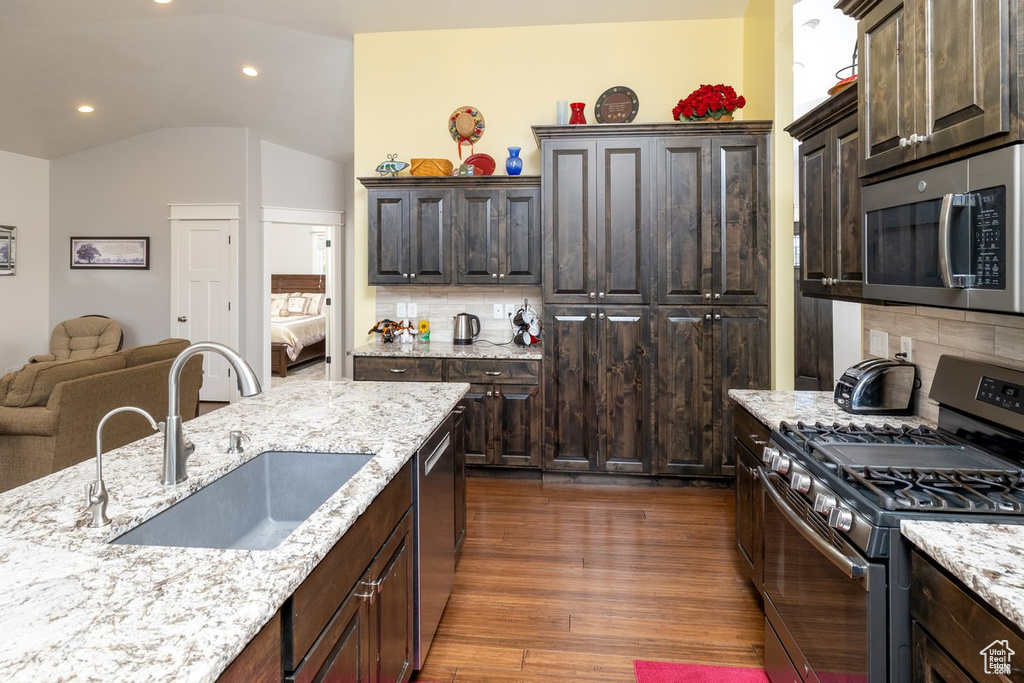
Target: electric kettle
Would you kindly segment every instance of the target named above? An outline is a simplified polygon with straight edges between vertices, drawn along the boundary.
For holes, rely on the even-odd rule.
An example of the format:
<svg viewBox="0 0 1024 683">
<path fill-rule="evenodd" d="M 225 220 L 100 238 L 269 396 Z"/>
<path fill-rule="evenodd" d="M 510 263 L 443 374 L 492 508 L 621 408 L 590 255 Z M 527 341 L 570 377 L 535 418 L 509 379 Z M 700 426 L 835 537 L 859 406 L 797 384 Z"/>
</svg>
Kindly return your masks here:
<svg viewBox="0 0 1024 683">
<path fill-rule="evenodd" d="M 454 316 L 453 344 L 458 345 L 465 345 L 472 344 L 480 333 L 480 320 L 478 316 L 466 313 L 460 313 Z"/>
</svg>

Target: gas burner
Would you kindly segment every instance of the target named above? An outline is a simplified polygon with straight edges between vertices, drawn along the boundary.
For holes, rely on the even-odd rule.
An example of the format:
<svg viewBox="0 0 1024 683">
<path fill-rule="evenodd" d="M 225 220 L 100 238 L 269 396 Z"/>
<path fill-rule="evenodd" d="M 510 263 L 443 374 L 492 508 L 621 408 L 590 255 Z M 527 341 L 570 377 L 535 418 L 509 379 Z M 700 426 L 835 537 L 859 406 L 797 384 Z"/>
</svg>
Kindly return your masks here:
<svg viewBox="0 0 1024 683">
<path fill-rule="evenodd" d="M 903 425 L 894 426 L 889 424 L 877 425 L 868 424 L 862 427 L 852 424 L 833 423 L 831 426 L 818 421 L 812 425 L 799 420 L 795 426 L 786 422 L 781 422 L 780 431 L 796 440 L 804 452 L 814 455 L 815 449 L 812 444 L 855 443 L 886 444 L 941 445 L 953 443 L 935 430 L 924 426 L 914 427 Z"/>
<path fill-rule="evenodd" d="M 858 483 L 876 496 L 880 506 L 888 510 L 910 510 L 919 511 L 1024 514 L 1024 472 L 981 470 L 942 470 L 906 469 L 890 467 L 862 467 L 843 466 L 842 471 L 843 477 Z"/>
</svg>

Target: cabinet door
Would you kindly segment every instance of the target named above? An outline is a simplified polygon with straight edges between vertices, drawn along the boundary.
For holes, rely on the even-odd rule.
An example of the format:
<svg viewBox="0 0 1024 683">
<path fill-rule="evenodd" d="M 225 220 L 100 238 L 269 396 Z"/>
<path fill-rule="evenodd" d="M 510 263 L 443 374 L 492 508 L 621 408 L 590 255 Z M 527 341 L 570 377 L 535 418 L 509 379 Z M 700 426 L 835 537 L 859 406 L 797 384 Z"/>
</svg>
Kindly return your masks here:
<svg viewBox="0 0 1024 683">
<path fill-rule="evenodd" d="M 711 146 L 709 138 L 663 138 L 656 141 L 655 163 L 656 173 L 656 246 L 651 253 L 656 265 L 656 296 L 659 304 L 699 304 L 711 296 L 711 272 L 709 234 L 705 231 L 710 224 L 711 201 L 710 164 Z"/>
<path fill-rule="evenodd" d="M 598 250 L 596 277 L 598 303 L 639 304 L 649 302 L 649 280 L 648 273 L 651 225 L 650 139 L 623 138 L 597 142 L 597 233 Z"/>
<path fill-rule="evenodd" d="M 910 94 L 917 106 L 917 124 L 914 132 L 928 136 L 925 142 L 915 145 L 916 157 L 932 154 L 1009 130 L 1009 49 L 1010 41 L 1008 0 L 916 0 L 920 7 L 915 29 L 916 47 L 914 51 L 916 86 Z"/>
<path fill-rule="evenodd" d="M 540 428 L 542 423 L 543 407 L 541 403 L 540 385 L 508 385 L 494 384 L 494 437 L 493 446 L 495 454 L 494 462 L 498 465 L 524 467 L 539 467 L 541 462 L 540 453 Z"/>
<path fill-rule="evenodd" d="M 598 313 L 598 330 L 600 351 L 596 370 L 599 376 L 599 392 L 597 429 L 599 433 L 598 468 L 603 471 L 644 473 L 650 472 L 647 399 L 650 373 L 649 352 L 651 343 L 649 310 L 645 308 L 618 308 L 609 310 L 601 307 Z"/>
<path fill-rule="evenodd" d="M 913 680 L 919 683 L 972 683 L 974 679 L 964 672 L 942 647 L 929 637 L 917 622 L 912 622 L 912 672 Z"/>
<path fill-rule="evenodd" d="M 413 284 L 450 284 L 451 274 L 449 239 L 449 217 L 448 213 L 449 193 L 442 190 L 417 190 L 409 192 L 410 211 L 409 222 L 410 265 L 409 282 Z"/>
<path fill-rule="evenodd" d="M 598 244 L 596 230 L 596 175 L 595 162 L 596 146 L 594 142 L 571 140 L 558 140 L 544 145 L 542 178 L 544 241 L 545 261 L 543 267 L 544 294 L 546 303 L 594 303 L 597 289 L 595 279 Z"/>
<path fill-rule="evenodd" d="M 541 280 L 541 253 L 540 192 L 539 188 L 506 190 L 501 193 L 500 248 L 498 250 L 499 260 L 499 281 L 503 284 L 539 284 Z"/>
<path fill-rule="evenodd" d="M 753 457 L 739 441 L 734 439 L 733 444 L 734 451 L 737 455 L 735 482 L 735 508 L 737 547 L 749 576 L 753 576 L 754 570 L 753 542 L 754 524 L 754 496 L 756 461 Z"/>
<path fill-rule="evenodd" d="M 862 295 L 863 279 L 863 227 L 861 213 L 859 168 L 860 142 L 856 116 L 851 115 L 839 121 L 833 128 L 834 134 L 829 138 L 833 156 L 829 166 L 832 173 L 831 188 L 832 203 L 831 212 L 832 225 L 830 250 L 833 264 L 830 277 L 835 278 L 829 289 L 832 295 L 857 298 Z"/>
<path fill-rule="evenodd" d="M 465 540 L 467 528 L 466 460 L 465 435 L 465 410 L 457 408 L 454 412 L 455 418 L 453 426 L 455 445 L 455 534 L 454 545 L 456 561 L 461 554 L 462 547 Z"/>
<path fill-rule="evenodd" d="M 597 435 L 595 360 L 596 308 L 546 305 L 544 311 L 545 320 L 544 359 L 543 367 L 544 379 L 545 426 L 544 453 L 545 468 L 559 470 L 591 470 L 596 463 Z"/>
<path fill-rule="evenodd" d="M 464 414 L 465 432 L 465 451 L 467 464 L 478 465 L 493 464 L 493 454 L 491 446 L 492 439 L 488 425 L 491 421 L 492 403 L 488 395 L 493 393 L 492 384 L 471 384 L 469 391 L 464 397 L 460 404 L 465 410 Z"/>
<path fill-rule="evenodd" d="M 499 224 L 500 192 L 496 190 L 466 190 L 456 193 L 456 214 L 454 230 L 454 239 L 456 258 L 456 282 L 468 284 L 497 284 L 499 277 Z"/>
<path fill-rule="evenodd" d="M 794 386 L 795 390 L 828 391 L 834 389 L 833 366 L 834 361 L 833 346 L 833 303 L 831 299 L 806 296 L 799 290 L 799 270 L 795 268 L 797 285 L 795 289 L 794 326 L 794 360 L 795 382 Z"/>
<path fill-rule="evenodd" d="M 713 315 L 714 323 L 714 343 L 715 359 L 713 363 L 715 375 L 714 402 L 714 431 L 713 448 L 717 474 L 734 474 L 734 459 L 731 436 L 733 432 L 731 401 L 728 397 L 729 389 L 767 389 L 770 385 L 770 339 L 767 307 L 716 308 Z"/>
<path fill-rule="evenodd" d="M 810 295 L 823 295 L 827 293 L 827 279 L 831 274 L 832 261 L 831 240 L 832 227 L 830 217 L 832 194 L 830 164 L 830 149 L 834 134 L 830 129 L 803 140 L 799 148 L 799 208 L 801 237 L 800 242 L 801 276 L 798 284 L 802 293 Z"/>
<path fill-rule="evenodd" d="M 661 308 L 658 313 L 657 330 L 657 390 L 656 394 L 657 472 L 661 474 L 713 474 L 712 445 L 712 363 L 711 307 L 692 308 Z"/>
<path fill-rule="evenodd" d="M 394 284 L 403 284 L 409 282 L 410 267 L 409 256 L 409 214 L 410 206 L 409 193 L 404 191 L 369 191 L 368 196 L 369 207 L 368 248 L 369 264 L 368 281 L 369 285 Z"/>
<path fill-rule="evenodd" d="M 385 683 L 408 681 L 412 674 L 413 590 L 412 528 L 410 511 L 397 527 L 388 541 L 379 553 L 369 571 L 371 580 L 369 592 L 377 598 L 371 598 L 371 612 L 374 622 L 374 632 L 377 657 L 374 681 Z M 349 680 L 345 678 L 330 678 L 326 680 Z"/>
<path fill-rule="evenodd" d="M 914 13 L 907 0 L 889 0 L 880 4 L 859 22 L 858 52 L 860 57 L 858 86 L 861 90 L 858 114 L 863 153 L 862 175 L 869 175 L 914 159 L 914 145 L 906 144 L 916 127 L 914 99 L 920 96 L 915 86 L 913 65 L 916 58 L 914 40 Z"/>
<path fill-rule="evenodd" d="M 354 683 L 370 683 L 375 680 L 376 648 L 373 633 L 369 594 L 366 589 L 370 574 L 365 574 L 333 616 L 321 635 L 294 674 L 284 677 L 288 683 L 310 683 L 314 681 L 342 681 Z"/>
<path fill-rule="evenodd" d="M 763 136 L 728 136 L 712 140 L 712 210 L 711 233 L 712 295 L 713 303 L 759 305 L 768 303 L 768 281 L 770 242 L 770 212 L 767 138 Z"/>
</svg>

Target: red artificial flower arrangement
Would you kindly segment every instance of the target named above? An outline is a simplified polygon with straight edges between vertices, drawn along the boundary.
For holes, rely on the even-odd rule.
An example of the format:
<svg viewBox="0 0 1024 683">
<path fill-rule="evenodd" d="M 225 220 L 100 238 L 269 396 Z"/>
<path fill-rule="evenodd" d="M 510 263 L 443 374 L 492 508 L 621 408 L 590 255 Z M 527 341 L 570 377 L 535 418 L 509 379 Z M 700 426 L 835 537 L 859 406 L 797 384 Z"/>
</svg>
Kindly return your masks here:
<svg viewBox="0 0 1024 683">
<path fill-rule="evenodd" d="M 711 119 L 716 121 L 725 115 L 731 116 L 735 110 L 744 107 L 746 102 L 744 97 L 737 95 L 733 87 L 721 84 L 713 85 L 702 84 L 699 88 L 695 90 L 673 108 L 673 119 L 694 121 Z"/>
</svg>

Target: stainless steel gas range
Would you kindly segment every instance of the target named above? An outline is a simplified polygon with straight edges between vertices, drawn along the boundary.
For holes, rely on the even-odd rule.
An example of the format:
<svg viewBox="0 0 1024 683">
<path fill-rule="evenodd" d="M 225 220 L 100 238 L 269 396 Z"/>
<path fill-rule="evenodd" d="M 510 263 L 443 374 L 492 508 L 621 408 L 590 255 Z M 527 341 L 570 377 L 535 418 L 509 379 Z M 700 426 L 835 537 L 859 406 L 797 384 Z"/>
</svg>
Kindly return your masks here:
<svg viewBox="0 0 1024 683">
<path fill-rule="evenodd" d="M 773 433 L 758 474 L 764 493 L 763 592 L 766 616 L 766 669 L 773 683 L 903 682 L 911 679 L 909 543 L 898 533 L 901 519 L 1024 522 L 1024 373 L 951 356 L 941 357 L 929 397 L 940 404 L 938 429 L 886 424 L 864 427 L 783 422 Z"/>
</svg>

